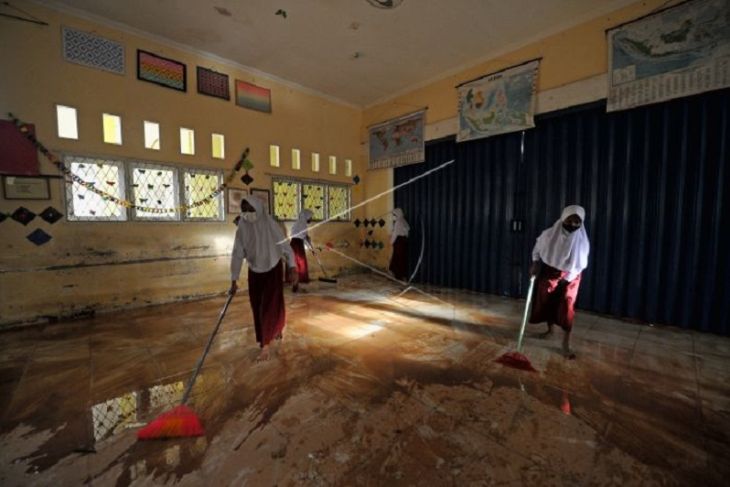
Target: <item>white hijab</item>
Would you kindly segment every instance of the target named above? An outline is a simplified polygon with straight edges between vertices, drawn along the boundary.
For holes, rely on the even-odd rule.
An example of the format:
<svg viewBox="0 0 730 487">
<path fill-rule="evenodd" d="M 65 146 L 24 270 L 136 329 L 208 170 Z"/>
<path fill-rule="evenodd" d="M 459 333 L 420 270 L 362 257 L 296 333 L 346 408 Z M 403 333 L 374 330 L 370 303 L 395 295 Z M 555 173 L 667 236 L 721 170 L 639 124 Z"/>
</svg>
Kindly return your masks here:
<svg viewBox="0 0 730 487">
<path fill-rule="evenodd" d="M 308 236 L 308 220 L 313 217 L 312 211 L 308 209 L 303 209 L 299 214 L 298 218 L 292 227 L 291 232 L 291 238 L 299 238 L 305 240 Z"/>
<path fill-rule="evenodd" d="M 408 237 L 409 233 L 410 227 L 406 220 L 405 220 L 403 212 L 400 208 L 395 208 L 392 213 L 395 218 L 395 221 L 393 227 L 393 232 L 391 238 L 391 243 L 394 243 L 396 239 L 400 236 Z"/>
<path fill-rule="evenodd" d="M 533 260 L 541 260 L 548 265 L 555 268 L 568 273 L 566 280 L 571 281 L 576 277 L 587 267 L 590 245 L 584 224 L 577 230 L 573 232 L 566 231 L 563 227 L 564 220 L 572 215 L 577 215 L 583 224 L 585 216 L 585 211 L 581 206 L 571 205 L 564 209 L 559 220 L 551 227 L 543 231 L 537 240 L 533 250 Z"/>
<path fill-rule="evenodd" d="M 274 266 L 278 265 L 282 257 L 286 257 L 289 267 L 294 267 L 294 259 L 291 248 L 282 230 L 272 217 L 265 212 L 263 204 L 258 198 L 248 195 L 244 199 L 254 208 L 257 218 L 254 222 L 249 222 L 242 217 L 239 221 L 235 237 L 231 263 L 231 280 L 239 280 L 243 259 L 247 260 L 249 268 L 256 273 L 264 273 L 270 271 Z"/>
</svg>

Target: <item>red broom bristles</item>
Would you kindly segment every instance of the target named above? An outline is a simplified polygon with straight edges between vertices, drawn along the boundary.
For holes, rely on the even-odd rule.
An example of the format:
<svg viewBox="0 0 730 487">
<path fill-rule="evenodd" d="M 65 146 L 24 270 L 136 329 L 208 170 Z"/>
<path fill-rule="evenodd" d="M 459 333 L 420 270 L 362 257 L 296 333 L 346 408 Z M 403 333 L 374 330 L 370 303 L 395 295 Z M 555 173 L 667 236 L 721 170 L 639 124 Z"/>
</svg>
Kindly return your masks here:
<svg viewBox="0 0 730 487">
<path fill-rule="evenodd" d="M 524 355 L 518 352 L 508 352 L 499 357 L 496 361 L 497 362 L 510 367 L 522 370 L 531 371 L 536 372 L 537 371 L 532 365 L 528 358 Z"/>
<path fill-rule="evenodd" d="M 168 412 L 163 413 L 137 432 L 137 436 L 139 440 L 145 440 L 178 437 L 195 437 L 204 435 L 204 430 L 199 418 L 192 409 L 184 405 L 180 405 Z"/>
</svg>

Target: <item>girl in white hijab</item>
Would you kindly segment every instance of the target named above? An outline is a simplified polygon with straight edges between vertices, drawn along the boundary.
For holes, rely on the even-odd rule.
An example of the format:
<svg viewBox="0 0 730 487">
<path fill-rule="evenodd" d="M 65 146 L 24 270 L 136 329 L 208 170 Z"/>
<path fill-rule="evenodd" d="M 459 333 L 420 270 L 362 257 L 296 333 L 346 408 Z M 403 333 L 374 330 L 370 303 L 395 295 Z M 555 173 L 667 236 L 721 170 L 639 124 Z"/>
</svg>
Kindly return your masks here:
<svg viewBox="0 0 730 487">
<path fill-rule="evenodd" d="M 547 322 L 548 331 L 540 336 L 546 338 L 552 334 L 553 326 L 555 323 L 564 330 L 563 351 L 567 358 L 574 359 L 575 355 L 570 349 L 570 337 L 575 313 L 574 304 L 577 297 L 583 270 L 587 267 L 590 244 L 583 223 L 586 211 L 580 206 L 572 204 L 564 209 L 559 220 L 551 227 L 543 231 L 537 240 L 532 253 L 531 275 L 537 275 L 537 288 L 530 319 L 531 323 Z"/>
<path fill-rule="evenodd" d="M 391 236 L 391 242 L 393 249 L 389 269 L 393 274 L 395 278 L 403 280 L 407 279 L 408 253 L 408 238 L 410 227 L 405 218 L 403 212 L 400 208 L 396 208 L 392 213 L 394 218 L 393 232 Z"/>
<path fill-rule="evenodd" d="M 262 203 L 257 197 L 247 196 L 241 203 L 242 214 L 236 231 L 231 261 L 231 286 L 228 294 L 235 294 L 244 258 L 248 264 L 248 284 L 249 296 L 254 318 L 256 339 L 262 349 L 259 360 L 265 360 L 269 358 L 268 344 L 275 338 L 280 339 L 286 322 L 283 292 L 283 271 L 280 260 L 285 257 L 292 281 L 296 284 L 298 277 L 294 271 L 295 266 L 293 253 L 280 227 L 265 211 Z"/>
<path fill-rule="evenodd" d="M 297 220 L 292 227 L 290 244 L 294 254 L 299 283 L 309 283 L 308 264 L 306 254 L 306 249 L 305 242 L 313 250 L 312 244 L 308 234 L 308 226 L 313 216 L 312 210 L 305 209 L 301 211 Z M 295 293 L 299 287 L 295 285 L 293 289 Z"/>
</svg>

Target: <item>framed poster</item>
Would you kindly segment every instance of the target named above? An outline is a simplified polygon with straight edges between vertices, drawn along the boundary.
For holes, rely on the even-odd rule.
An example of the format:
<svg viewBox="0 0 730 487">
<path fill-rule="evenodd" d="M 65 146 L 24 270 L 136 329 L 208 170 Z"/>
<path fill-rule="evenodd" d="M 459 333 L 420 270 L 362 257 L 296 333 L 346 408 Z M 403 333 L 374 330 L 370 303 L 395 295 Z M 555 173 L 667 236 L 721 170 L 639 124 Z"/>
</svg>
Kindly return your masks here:
<svg viewBox="0 0 730 487">
<path fill-rule="evenodd" d="M 264 204 L 267 214 L 271 215 L 270 195 L 270 191 L 266 189 L 251 189 L 251 195 L 260 199 Z"/>
<path fill-rule="evenodd" d="M 3 193 L 5 199 L 20 200 L 50 200 L 50 189 L 47 177 L 35 177 L 3 176 Z"/>
<path fill-rule="evenodd" d="M 197 69 L 197 87 L 198 93 L 219 98 L 226 100 L 230 100 L 229 85 L 228 75 L 209 69 L 198 66 Z"/>
<path fill-rule="evenodd" d="M 159 56 L 149 52 L 137 49 L 137 75 L 138 79 L 176 90 L 186 92 L 186 65 L 177 61 Z"/>
<path fill-rule="evenodd" d="M 240 80 L 236 80 L 236 104 L 239 106 L 267 113 L 271 113 L 271 90 Z"/>
<path fill-rule="evenodd" d="M 230 214 L 237 214 L 241 212 L 240 207 L 242 199 L 248 195 L 248 191 L 245 189 L 231 188 L 227 188 L 227 200 L 228 208 L 227 212 Z"/>
<path fill-rule="evenodd" d="M 692 0 L 664 9 L 626 24 L 616 26 L 607 32 L 609 65 L 607 111 L 616 111 L 720 89 L 730 86 L 730 35 L 727 27 L 730 16 L 730 3 L 726 0 Z"/>
<path fill-rule="evenodd" d="M 424 130 L 425 122 L 425 109 L 381 123 L 369 127 L 369 155 L 368 170 L 376 169 L 398 167 L 411 164 L 424 162 L 425 158 Z"/>
</svg>

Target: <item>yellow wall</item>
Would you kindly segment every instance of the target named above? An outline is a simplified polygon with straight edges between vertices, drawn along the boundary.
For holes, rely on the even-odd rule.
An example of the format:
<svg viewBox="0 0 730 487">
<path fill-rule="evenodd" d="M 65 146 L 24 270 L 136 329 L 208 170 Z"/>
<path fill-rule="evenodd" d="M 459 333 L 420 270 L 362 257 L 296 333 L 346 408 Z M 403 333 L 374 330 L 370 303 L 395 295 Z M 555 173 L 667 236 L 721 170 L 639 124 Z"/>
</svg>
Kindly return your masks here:
<svg viewBox="0 0 730 487">
<path fill-rule="evenodd" d="M 502 55 L 478 64 L 388 100 L 364 109 L 360 137 L 363 143 L 367 142 L 367 126 L 413 111 L 418 108 L 427 106 L 426 123 L 431 124 L 456 117 L 458 100 L 455 85 L 536 58 L 542 58 L 537 89 L 540 92 L 599 75 L 607 72 L 607 46 L 605 30 L 644 15 L 665 4 L 665 0 L 645 0 L 584 23 Z M 367 195 L 376 194 L 392 186 L 392 170 L 368 171 L 365 182 Z M 379 214 L 392 208 L 392 202 L 381 201 L 367 209 L 367 215 Z M 372 263 L 381 266 L 386 265 L 389 250 L 384 253 L 370 253 Z"/>
<path fill-rule="evenodd" d="M 346 182 L 350 177 L 327 175 L 327 157 L 334 154 L 339 160 L 353 159 L 353 174 L 362 173 L 359 138 L 361 111 L 183 50 L 29 3 L 24 9 L 50 23 L 48 28 L 6 19 L 0 20 L 0 116 L 5 119 L 7 111 L 35 125 L 38 138 L 53 151 L 148 160 L 186 166 L 227 169 L 234 165 L 245 146 L 250 146 L 255 188 L 272 188 L 269 173 Z M 101 222 L 87 223 L 62 220 L 51 226 L 38 217 L 26 227 L 9 219 L 0 225 L 0 325 L 48 316 L 68 316 L 81 312 L 169 301 L 223 292 L 228 286 L 228 258 L 235 229 L 228 214 L 226 223 Z M 122 76 L 65 62 L 62 58 L 61 25 L 82 29 L 124 43 L 127 73 Z M 272 89 L 272 115 L 237 107 L 235 103 L 197 94 L 194 71 L 197 64 L 229 75 L 234 98 L 233 80 L 239 78 Z M 136 52 L 137 47 L 187 64 L 188 89 L 185 94 L 136 79 Z M 80 140 L 76 141 L 56 137 L 54 104 L 58 103 L 78 108 Z M 22 205 L 37 213 L 50 205 L 65 213 L 62 179 L 53 179 L 51 201 L 11 201 L 0 199 L 0 211 L 10 213 Z M 343 238 L 358 241 L 350 223 L 329 223 L 311 232 L 316 244 Z M 101 118 L 104 111 L 122 116 L 123 146 L 103 144 Z M 161 128 L 161 151 L 146 150 L 143 144 L 143 119 L 158 122 Z M 196 156 L 179 155 L 179 130 L 181 126 L 196 129 Z M 211 132 L 225 134 L 226 156 L 224 161 L 211 158 Z M 50 242 L 37 248 L 24 237 L 37 227 L 54 236 Z M 268 166 L 268 146 L 273 142 L 281 147 L 282 161 L 280 169 Z M 291 170 L 290 154 L 292 146 L 302 150 L 302 170 Z M 323 163 L 319 174 L 311 173 L 310 152 L 320 152 Z M 324 261 L 333 273 L 347 263 L 328 254 Z M 42 174 L 58 175 L 57 170 L 40 156 Z M 361 185 L 353 188 L 353 202 L 361 198 Z"/>
</svg>

